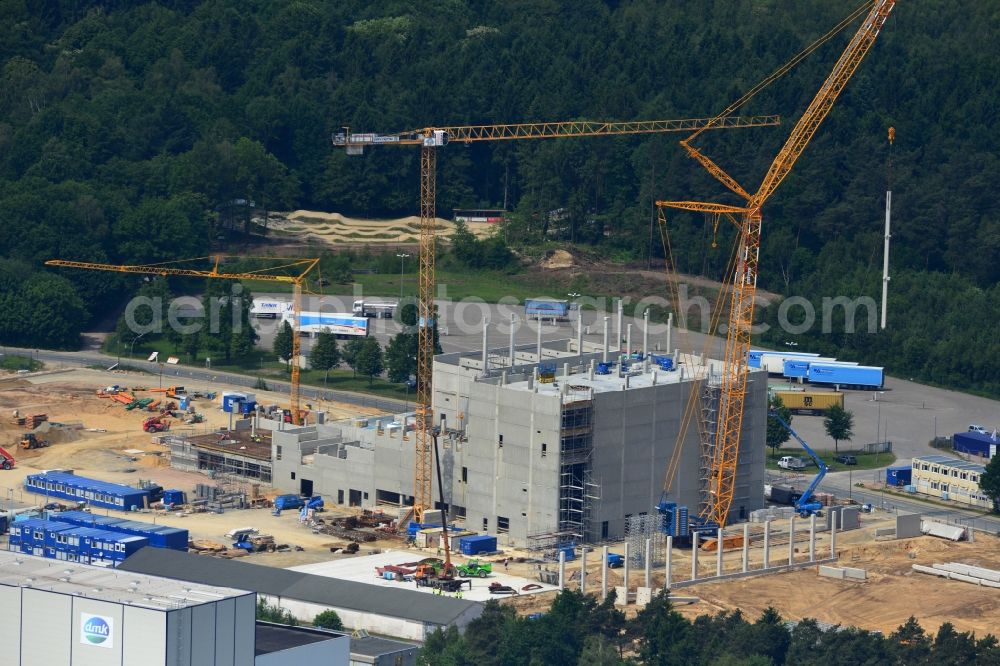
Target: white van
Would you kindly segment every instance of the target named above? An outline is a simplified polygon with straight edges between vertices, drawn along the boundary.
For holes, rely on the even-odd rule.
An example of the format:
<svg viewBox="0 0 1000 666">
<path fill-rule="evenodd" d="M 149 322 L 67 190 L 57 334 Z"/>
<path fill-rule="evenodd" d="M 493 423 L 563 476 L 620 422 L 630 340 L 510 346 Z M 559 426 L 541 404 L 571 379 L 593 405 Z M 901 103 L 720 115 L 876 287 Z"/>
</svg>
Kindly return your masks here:
<svg viewBox="0 0 1000 666">
<path fill-rule="evenodd" d="M 802 470 L 806 468 L 806 463 L 800 458 L 792 456 L 784 456 L 779 460 L 778 465 L 781 468 L 791 470 Z"/>
<path fill-rule="evenodd" d="M 980 425 L 972 424 L 968 426 L 968 431 L 986 435 L 990 434 L 985 427 Z"/>
</svg>

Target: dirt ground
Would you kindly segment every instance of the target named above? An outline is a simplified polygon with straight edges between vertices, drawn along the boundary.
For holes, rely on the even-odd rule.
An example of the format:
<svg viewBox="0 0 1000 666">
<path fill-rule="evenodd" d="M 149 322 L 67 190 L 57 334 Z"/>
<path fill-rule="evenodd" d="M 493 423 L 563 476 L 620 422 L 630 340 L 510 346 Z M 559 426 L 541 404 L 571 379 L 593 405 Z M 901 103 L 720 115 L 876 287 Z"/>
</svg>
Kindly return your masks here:
<svg viewBox="0 0 1000 666">
<path fill-rule="evenodd" d="M 914 573 L 910 565 L 961 562 L 1000 570 L 1000 538 L 977 534 L 975 543 L 946 541 L 929 536 L 897 541 L 874 541 L 874 529 L 894 524 L 893 514 L 864 515 L 862 529 L 838 534 L 839 565 L 867 569 L 869 580 L 853 582 L 819 578 L 814 567 L 792 572 L 682 588 L 675 594 L 699 597 L 698 603 L 678 609 L 689 616 L 726 609 L 740 609 L 752 619 L 771 604 L 787 619 L 811 618 L 890 633 L 913 614 L 929 632 L 948 620 L 960 631 L 973 631 L 980 636 L 997 631 L 996 617 L 1000 617 L 1000 590 Z M 140 427 L 147 413 L 128 412 L 118 403 L 95 396 L 95 388 L 111 384 L 134 386 L 150 385 L 150 376 L 74 369 L 34 375 L 0 377 L 0 443 L 18 460 L 14 470 L 0 472 L 0 490 L 4 497 L 33 503 L 40 498 L 22 491 L 24 476 L 40 469 L 70 468 L 86 476 L 133 485 L 146 478 L 166 487 L 190 491 L 208 478 L 201 474 L 170 469 L 166 449 Z M 248 561 L 284 568 L 347 556 L 329 552 L 347 543 L 301 525 L 296 511 L 275 517 L 266 509 L 190 514 L 153 512 L 136 518 L 189 529 L 192 538 L 225 543 L 225 532 L 249 525 L 274 536 L 277 542 L 303 549 L 246 556 Z M 52 446 L 36 450 L 22 450 L 16 446 L 25 429 L 8 422 L 14 408 L 24 415 L 47 413 L 50 421 L 83 424 L 81 429 L 40 433 Z M 195 408 L 206 417 L 206 423 L 186 427 L 188 431 L 206 432 L 228 424 L 229 415 L 221 412 L 216 401 L 195 400 Z M 503 599 L 524 614 L 547 610 L 553 593 Z M 771 560 L 775 563 L 788 558 L 787 521 L 773 522 Z M 673 558 L 674 581 L 690 578 L 690 552 L 676 549 Z M 601 580 L 599 554 L 588 555 L 588 591 L 599 593 Z M 361 546 L 359 555 L 405 547 L 400 539 L 391 537 Z M 530 562 L 511 563 L 509 573 L 535 579 L 540 564 Z M 808 545 L 802 540 L 809 527 L 797 522 L 796 561 L 808 560 Z M 714 571 L 717 562 L 712 552 L 699 555 L 701 576 Z M 741 566 L 741 553 L 737 551 L 724 553 L 724 570 L 735 571 Z M 324 404 L 334 419 L 359 412 L 352 406 Z M 570 585 L 578 585 L 579 560 L 567 564 L 566 575 Z M 821 533 L 817 540 L 817 557 L 829 554 L 829 536 Z M 608 571 L 608 586 L 622 585 L 622 569 Z M 751 548 L 751 566 L 758 566 L 763 554 L 757 540 Z M 642 568 L 632 568 L 631 587 L 643 584 Z M 662 567 L 651 576 L 654 588 L 664 585 Z M 260 394 L 261 401 L 282 403 L 282 395 Z M 191 385 L 188 390 L 220 390 L 224 387 Z M 532 553 L 511 552 L 504 555 L 531 557 Z M 610 551 L 622 553 L 621 545 L 612 545 Z M 346 513 L 350 511 L 336 507 L 330 513 Z M 631 605 L 626 612 L 631 616 L 637 610 Z"/>
<path fill-rule="evenodd" d="M 342 247 L 344 243 L 356 243 L 360 241 L 368 243 L 387 243 L 391 244 L 415 242 L 419 240 L 420 226 L 420 217 L 412 216 L 391 220 L 369 220 L 349 218 L 339 214 L 314 211 L 298 210 L 287 214 L 285 219 L 269 219 L 269 226 L 304 239 L 320 241 Z M 471 222 L 466 225 L 470 232 L 479 237 L 487 236 L 490 232 L 491 224 L 479 222 Z M 436 223 L 439 236 L 449 236 L 455 232 L 455 223 L 438 217 Z"/>
</svg>

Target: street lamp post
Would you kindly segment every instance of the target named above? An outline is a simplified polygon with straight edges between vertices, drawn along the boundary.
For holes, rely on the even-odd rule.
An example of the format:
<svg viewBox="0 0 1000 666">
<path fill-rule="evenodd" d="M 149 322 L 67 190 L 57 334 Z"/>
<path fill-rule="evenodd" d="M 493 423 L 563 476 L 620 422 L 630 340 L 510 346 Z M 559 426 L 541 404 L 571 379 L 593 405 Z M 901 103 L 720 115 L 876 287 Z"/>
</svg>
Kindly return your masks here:
<svg viewBox="0 0 1000 666">
<path fill-rule="evenodd" d="M 396 257 L 400 258 L 401 262 L 400 275 L 400 302 L 403 298 L 403 276 L 405 259 L 411 255 L 404 253 L 397 253 Z"/>
<path fill-rule="evenodd" d="M 136 341 L 145 335 L 145 331 L 136 336 L 132 341 L 130 347 L 129 360 L 131 361 L 133 357 L 134 349 L 134 345 Z"/>
</svg>

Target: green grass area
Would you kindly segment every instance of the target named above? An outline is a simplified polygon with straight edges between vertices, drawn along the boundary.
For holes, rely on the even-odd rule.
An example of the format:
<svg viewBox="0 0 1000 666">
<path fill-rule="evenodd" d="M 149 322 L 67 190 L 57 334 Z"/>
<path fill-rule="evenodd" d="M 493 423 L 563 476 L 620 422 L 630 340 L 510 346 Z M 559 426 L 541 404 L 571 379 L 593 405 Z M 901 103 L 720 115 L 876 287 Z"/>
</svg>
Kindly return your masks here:
<svg viewBox="0 0 1000 666">
<path fill-rule="evenodd" d="M 44 363 L 33 358 L 16 355 L 0 354 L 0 369 L 15 372 L 21 370 L 25 370 L 33 372 L 44 368 Z"/>
<path fill-rule="evenodd" d="M 894 464 L 896 457 L 892 452 L 875 454 L 869 453 L 861 453 L 843 450 L 838 453 L 830 450 L 815 450 L 817 454 L 827 465 L 830 471 L 845 471 L 850 470 L 857 471 L 875 469 Z M 816 467 L 803 449 L 779 449 L 776 455 L 768 449 L 765 468 L 776 471 L 789 471 L 778 467 L 778 462 L 782 456 L 796 456 L 807 462 L 808 466 L 802 473 L 807 475 L 815 473 Z M 854 455 L 859 464 L 850 466 L 834 462 L 834 458 L 838 455 Z"/>
</svg>

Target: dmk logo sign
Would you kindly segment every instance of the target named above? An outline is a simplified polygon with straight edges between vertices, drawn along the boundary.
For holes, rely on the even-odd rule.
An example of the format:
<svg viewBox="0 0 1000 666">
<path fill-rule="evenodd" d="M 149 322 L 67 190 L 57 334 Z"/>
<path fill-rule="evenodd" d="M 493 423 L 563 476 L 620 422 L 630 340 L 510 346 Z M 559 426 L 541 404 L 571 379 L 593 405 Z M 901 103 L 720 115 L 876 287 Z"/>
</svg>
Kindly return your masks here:
<svg viewBox="0 0 1000 666">
<path fill-rule="evenodd" d="M 81 643 L 106 648 L 113 648 L 113 618 L 86 614 L 81 614 Z"/>
</svg>

